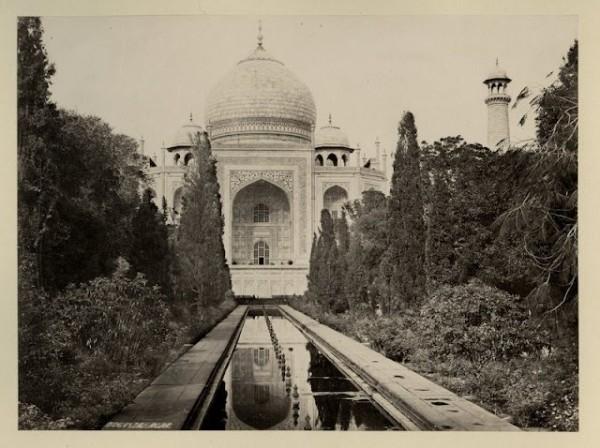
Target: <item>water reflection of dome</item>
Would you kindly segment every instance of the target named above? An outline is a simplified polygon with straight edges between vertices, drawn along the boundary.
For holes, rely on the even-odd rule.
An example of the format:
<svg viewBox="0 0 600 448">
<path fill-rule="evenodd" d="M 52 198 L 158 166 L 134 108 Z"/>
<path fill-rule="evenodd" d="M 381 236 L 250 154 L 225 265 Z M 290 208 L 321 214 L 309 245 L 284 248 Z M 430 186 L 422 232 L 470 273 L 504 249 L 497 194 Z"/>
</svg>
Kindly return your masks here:
<svg viewBox="0 0 600 448">
<path fill-rule="evenodd" d="M 269 429 L 286 419 L 290 412 L 291 400 L 285 389 L 285 383 L 282 379 L 278 364 L 270 353 L 270 347 L 254 347 L 250 348 L 238 348 L 232 357 L 232 391 L 231 398 L 232 408 L 239 420 L 256 429 Z"/>
</svg>

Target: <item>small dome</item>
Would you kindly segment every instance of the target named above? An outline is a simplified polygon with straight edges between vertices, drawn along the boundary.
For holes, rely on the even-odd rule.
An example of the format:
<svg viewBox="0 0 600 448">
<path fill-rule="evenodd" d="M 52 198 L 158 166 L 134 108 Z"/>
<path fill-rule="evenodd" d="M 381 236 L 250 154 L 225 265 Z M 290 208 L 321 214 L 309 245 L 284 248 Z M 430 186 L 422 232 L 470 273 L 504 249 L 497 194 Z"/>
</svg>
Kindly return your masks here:
<svg viewBox="0 0 600 448">
<path fill-rule="evenodd" d="M 332 147 L 344 148 L 351 149 L 348 139 L 347 135 L 337 126 L 333 126 L 330 119 L 329 125 L 321 127 L 315 134 L 315 148 Z"/>
<path fill-rule="evenodd" d="M 189 121 L 178 129 L 169 142 L 168 141 L 167 149 L 174 149 L 184 147 L 192 147 L 192 137 L 197 133 L 201 133 L 204 131 L 202 127 L 196 124 L 192 121 L 192 117 L 190 115 L 190 121 Z"/>
<path fill-rule="evenodd" d="M 208 98 L 206 112 L 207 123 L 210 127 L 211 140 L 215 141 L 222 137 L 250 134 L 266 136 L 284 135 L 310 142 L 316 115 L 316 109 L 312 93 L 285 65 L 268 54 L 260 42 L 258 46 L 247 58 L 243 60 L 213 88 Z"/>
<path fill-rule="evenodd" d="M 498 61 L 496 61 L 496 64 L 494 68 L 490 72 L 486 78 L 484 82 L 484 83 L 495 80 L 502 80 L 511 81 L 511 79 L 507 76 L 507 72 L 498 65 Z"/>
</svg>

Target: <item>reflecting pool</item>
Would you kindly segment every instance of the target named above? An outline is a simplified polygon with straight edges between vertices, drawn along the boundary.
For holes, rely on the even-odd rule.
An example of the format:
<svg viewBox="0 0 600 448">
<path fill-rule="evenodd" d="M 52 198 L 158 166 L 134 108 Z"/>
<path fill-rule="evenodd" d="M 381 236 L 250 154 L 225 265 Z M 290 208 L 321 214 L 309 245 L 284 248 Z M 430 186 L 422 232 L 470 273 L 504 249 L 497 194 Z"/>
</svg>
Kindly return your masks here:
<svg viewBox="0 0 600 448">
<path fill-rule="evenodd" d="M 237 345 L 201 429 L 206 430 L 375 430 L 400 429 L 391 422 L 371 403 L 366 395 L 360 391 L 323 355 L 311 344 L 297 328 L 275 310 L 265 312 L 257 308 L 248 313 Z"/>
</svg>

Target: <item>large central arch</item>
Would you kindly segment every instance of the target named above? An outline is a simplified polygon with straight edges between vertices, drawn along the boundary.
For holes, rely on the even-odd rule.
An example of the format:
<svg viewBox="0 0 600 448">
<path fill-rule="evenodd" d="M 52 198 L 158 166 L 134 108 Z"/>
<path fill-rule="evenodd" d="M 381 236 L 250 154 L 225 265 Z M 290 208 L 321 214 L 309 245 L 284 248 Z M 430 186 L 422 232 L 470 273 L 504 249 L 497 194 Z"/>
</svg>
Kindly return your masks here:
<svg viewBox="0 0 600 448">
<path fill-rule="evenodd" d="M 232 206 L 232 263 L 238 265 L 287 265 L 293 258 L 293 225 L 291 213 L 290 202 L 285 192 L 279 187 L 265 180 L 258 180 L 243 188 L 235 195 Z"/>
</svg>

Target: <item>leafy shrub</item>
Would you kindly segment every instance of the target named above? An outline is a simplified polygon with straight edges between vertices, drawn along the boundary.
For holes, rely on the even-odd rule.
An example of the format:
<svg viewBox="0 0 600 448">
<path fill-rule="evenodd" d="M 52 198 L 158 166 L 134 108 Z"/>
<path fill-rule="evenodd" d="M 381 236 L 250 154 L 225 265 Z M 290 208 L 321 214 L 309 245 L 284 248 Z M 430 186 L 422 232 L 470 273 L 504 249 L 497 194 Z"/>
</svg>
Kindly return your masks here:
<svg viewBox="0 0 600 448">
<path fill-rule="evenodd" d="M 148 378 L 162 366 L 176 338 L 169 326 L 170 312 L 158 287 L 149 287 L 142 275 L 130 280 L 119 272 L 111 278 L 98 278 L 78 286 L 70 286 L 58 296 L 51 299 L 30 286 L 21 288 L 19 312 L 20 316 L 19 397 L 22 402 L 35 405 L 52 418 L 70 416 L 72 424 L 82 429 L 96 427 L 103 415 L 110 415 L 131 400 L 143 385 L 134 388 L 136 377 Z"/>
<path fill-rule="evenodd" d="M 421 308 L 416 330 L 433 355 L 442 360 L 448 357 L 460 357 L 481 363 L 504 360 L 523 354 L 538 352 L 541 348 L 550 344 L 550 338 L 546 331 L 533 328 L 528 319 L 528 313 L 520 298 L 484 284 L 477 280 L 473 280 L 468 284 L 456 286 L 443 285 L 431 294 Z"/>
<path fill-rule="evenodd" d="M 35 429 L 49 430 L 52 429 L 68 429 L 73 423 L 70 418 L 54 420 L 49 416 L 41 411 L 38 407 L 32 404 L 18 402 L 19 412 L 18 426 L 20 430 Z"/>
<path fill-rule="evenodd" d="M 329 326 L 361 342 L 368 342 L 373 348 L 391 359 L 405 363 L 408 367 L 461 396 L 468 396 L 479 405 L 499 415 L 510 415 L 517 427 L 538 427 L 563 431 L 575 431 L 578 427 L 578 344 L 550 338 L 547 329 L 531 327 L 529 315 L 521 299 L 475 280 L 468 284 L 459 286 L 442 285 L 427 298 L 418 310 L 410 309 L 388 316 L 377 316 L 372 312 L 353 310 L 337 315 L 321 309 L 309 300 L 300 298 L 290 301 L 290 305 Z"/>
</svg>

